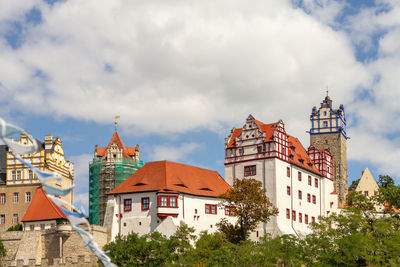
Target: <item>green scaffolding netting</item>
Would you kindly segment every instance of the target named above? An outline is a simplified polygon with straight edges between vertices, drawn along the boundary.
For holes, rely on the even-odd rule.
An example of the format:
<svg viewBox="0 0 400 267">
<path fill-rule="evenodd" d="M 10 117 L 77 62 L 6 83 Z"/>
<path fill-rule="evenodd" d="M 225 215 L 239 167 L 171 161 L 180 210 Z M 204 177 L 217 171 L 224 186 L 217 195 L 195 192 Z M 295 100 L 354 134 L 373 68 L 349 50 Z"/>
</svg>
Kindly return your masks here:
<svg viewBox="0 0 400 267">
<path fill-rule="evenodd" d="M 103 160 L 102 158 L 94 158 L 93 160 L 89 165 L 89 220 L 90 224 L 100 225 L 103 221 L 105 206 L 106 198 L 105 193 L 118 186 L 119 185 L 144 165 L 143 161 L 130 158 L 113 159 L 113 161 L 108 162 Z"/>
</svg>

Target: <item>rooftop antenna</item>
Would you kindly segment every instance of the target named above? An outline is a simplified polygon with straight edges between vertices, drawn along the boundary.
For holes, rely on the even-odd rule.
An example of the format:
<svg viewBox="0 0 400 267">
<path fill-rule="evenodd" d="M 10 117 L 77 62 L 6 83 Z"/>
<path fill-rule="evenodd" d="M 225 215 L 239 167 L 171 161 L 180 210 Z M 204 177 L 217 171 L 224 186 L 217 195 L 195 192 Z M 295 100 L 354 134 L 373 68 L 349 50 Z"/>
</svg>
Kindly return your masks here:
<svg viewBox="0 0 400 267">
<path fill-rule="evenodd" d="M 117 128 L 118 120 L 120 117 L 121 116 L 117 115 L 115 117 L 115 131 L 117 131 Z"/>
</svg>

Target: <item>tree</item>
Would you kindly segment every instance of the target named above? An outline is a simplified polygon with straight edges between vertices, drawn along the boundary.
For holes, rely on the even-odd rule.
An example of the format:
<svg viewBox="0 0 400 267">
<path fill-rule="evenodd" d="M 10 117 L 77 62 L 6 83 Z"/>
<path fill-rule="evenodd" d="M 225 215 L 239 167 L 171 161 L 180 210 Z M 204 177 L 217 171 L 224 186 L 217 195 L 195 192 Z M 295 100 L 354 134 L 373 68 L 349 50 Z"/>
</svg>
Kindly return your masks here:
<svg viewBox="0 0 400 267">
<path fill-rule="evenodd" d="M 379 175 L 378 186 L 382 188 L 387 188 L 391 186 L 394 186 L 395 184 L 393 179 L 388 175 Z"/>
<path fill-rule="evenodd" d="M 230 223 L 225 219 L 221 220 L 217 225 L 217 226 L 221 232 L 225 233 L 226 237 L 233 243 L 238 243 L 247 239 L 250 232 L 255 230 L 259 223 L 267 223 L 271 217 L 278 214 L 278 209 L 274 207 L 266 195 L 266 190 L 262 188 L 262 183 L 254 179 L 236 179 L 233 184 L 233 188 L 220 196 L 223 200 L 220 204 L 220 206 L 231 208 L 231 212 L 238 218 L 235 224 Z"/>
<path fill-rule="evenodd" d="M 371 198 L 366 196 L 360 192 L 356 191 L 354 191 L 347 195 L 347 205 L 348 209 L 356 209 L 360 210 L 363 214 L 363 215 L 367 217 L 371 217 L 376 210 L 375 207 L 376 201 L 375 203 L 375 198 Z"/>
<path fill-rule="evenodd" d="M 0 261 L 1 259 L 1 258 L 5 256 L 6 254 L 6 250 L 1 240 L 0 241 Z"/>
<path fill-rule="evenodd" d="M 356 190 L 356 189 L 361 178 L 358 179 L 353 181 L 352 182 L 350 186 L 349 185 L 348 191 L 352 191 Z"/>
</svg>

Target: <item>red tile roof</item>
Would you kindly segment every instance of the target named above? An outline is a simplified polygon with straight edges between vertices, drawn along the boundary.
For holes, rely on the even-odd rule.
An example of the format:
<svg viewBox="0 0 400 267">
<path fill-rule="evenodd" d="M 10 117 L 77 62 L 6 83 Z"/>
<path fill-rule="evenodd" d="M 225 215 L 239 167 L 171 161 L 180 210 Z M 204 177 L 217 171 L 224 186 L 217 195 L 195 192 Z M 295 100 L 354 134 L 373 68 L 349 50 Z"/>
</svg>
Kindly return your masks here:
<svg viewBox="0 0 400 267">
<path fill-rule="evenodd" d="M 116 143 L 119 148 L 123 150 L 123 157 L 131 157 L 135 156 L 136 151 L 136 147 L 126 147 L 124 144 L 117 131 L 115 131 L 107 147 L 98 147 L 97 150 L 97 156 L 105 158 L 106 156 L 106 150 L 110 148 L 113 143 Z"/>
<path fill-rule="evenodd" d="M 289 141 L 296 151 L 294 153 L 289 147 L 289 154 L 294 156 L 292 160 L 290 157 L 289 162 L 290 162 L 302 168 L 318 174 L 321 175 L 319 171 L 313 163 L 307 152 L 304 148 L 300 141 L 296 138 L 287 134 Z M 299 160 L 303 160 L 303 164 L 301 161 Z"/>
<path fill-rule="evenodd" d="M 289 159 L 289 162 L 298 166 L 302 168 L 321 175 L 319 171 L 313 163 L 300 141 L 296 138 L 287 134 L 289 146 L 295 147 L 293 152 L 289 147 L 289 155 L 293 155 L 293 159 Z M 267 124 L 264 123 L 255 119 L 254 118 L 254 123 L 256 123 L 259 129 L 264 135 L 264 142 L 273 142 L 273 134 L 276 129 L 279 122 Z M 235 147 L 235 139 L 242 134 L 242 128 L 237 128 L 233 130 L 231 137 L 227 146 L 227 148 L 231 148 Z M 303 164 L 301 161 L 299 160 L 303 160 Z M 309 164 L 312 164 L 310 168 Z"/>
<path fill-rule="evenodd" d="M 58 219 L 65 219 L 67 218 L 60 208 L 49 199 L 42 188 L 38 188 L 35 193 L 31 202 L 25 214 L 22 219 L 22 222 L 35 221 L 51 220 Z"/>
<path fill-rule="evenodd" d="M 231 188 L 217 172 L 201 168 L 168 161 L 159 161 L 155 162 L 149 162 L 131 176 L 117 187 L 108 193 L 109 194 L 127 193 L 148 191 L 169 192 L 180 192 L 194 195 L 211 196 L 216 197 L 224 193 Z"/>
</svg>

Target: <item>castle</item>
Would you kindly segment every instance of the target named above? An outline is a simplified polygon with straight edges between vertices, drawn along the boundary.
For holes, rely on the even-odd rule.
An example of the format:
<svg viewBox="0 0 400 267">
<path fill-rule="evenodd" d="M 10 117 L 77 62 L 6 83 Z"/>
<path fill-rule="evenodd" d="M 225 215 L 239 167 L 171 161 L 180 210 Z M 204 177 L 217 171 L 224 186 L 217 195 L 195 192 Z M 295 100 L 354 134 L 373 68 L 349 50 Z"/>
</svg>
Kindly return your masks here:
<svg viewBox="0 0 400 267">
<path fill-rule="evenodd" d="M 307 224 L 318 220 L 318 216 L 326 216 L 337 211 L 344 201 L 347 188 L 347 180 L 345 116 L 343 105 L 337 110 L 332 109 L 332 102 L 327 95 L 318 110 L 314 107 L 311 114 L 310 145 L 306 150 L 297 138 L 287 133 L 283 120 L 266 124 L 249 115 L 242 127 L 233 129 L 225 141 L 225 183 L 218 174 L 211 171 L 178 163 L 164 161 L 148 163 L 109 193 L 104 226 L 111 229 L 112 239 L 118 234 L 127 234 L 132 231 L 142 234 L 157 231 L 167 235 L 172 234 L 181 221 L 195 228 L 198 234 L 201 230 L 215 231 L 217 222 L 222 218 L 233 220 L 228 207 L 216 207 L 221 200 L 217 197 L 231 187 L 235 179 L 253 178 L 261 181 L 271 202 L 279 209 L 279 214 L 266 224 L 262 224 L 250 235 L 254 241 L 270 232 L 274 236 L 284 234 L 303 236 L 311 232 Z"/>
</svg>

